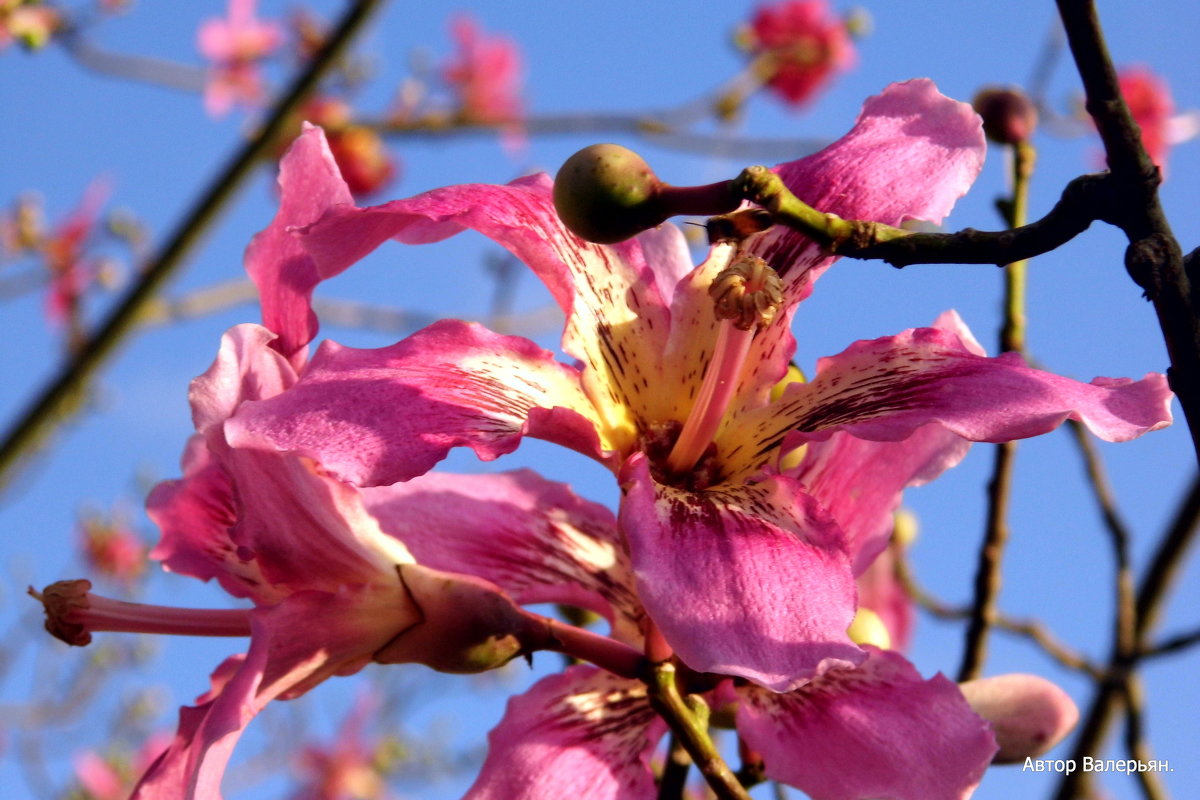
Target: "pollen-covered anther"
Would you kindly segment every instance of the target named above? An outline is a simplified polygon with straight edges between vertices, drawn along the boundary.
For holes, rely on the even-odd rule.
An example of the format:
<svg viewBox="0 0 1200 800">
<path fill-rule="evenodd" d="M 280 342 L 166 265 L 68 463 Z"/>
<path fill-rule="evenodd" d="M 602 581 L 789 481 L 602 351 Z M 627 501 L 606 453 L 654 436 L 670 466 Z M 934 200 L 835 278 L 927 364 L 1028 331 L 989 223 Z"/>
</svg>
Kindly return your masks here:
<svg viewBox="0 0 1200 800">
<path fill-rule="evenodd" d="M 737 256 L 734 261 L 715 278 L 709 289 L 710 296 L 714 300 L 716 318 L 733 320 L 735 327 L 743 331 L 764 327 L 770 324 L 783 302 L 782 281 L 776 271 L 760 257 L 744 253 Z"/>
<path fill-rule="evenodd" d="M 91 582 L 85 579 L 58 581 L 46 587 L 40 593 L 29 586 L 28 593 L 42 603 L 46 614 L 45 629 L 58 639 L 74 646 L 85 646 L 91 642 L 92 637 L 85 624 L 77 618 L 77 614 L 89 607 L 88 593 L 92 586 Z"/>
</svg>

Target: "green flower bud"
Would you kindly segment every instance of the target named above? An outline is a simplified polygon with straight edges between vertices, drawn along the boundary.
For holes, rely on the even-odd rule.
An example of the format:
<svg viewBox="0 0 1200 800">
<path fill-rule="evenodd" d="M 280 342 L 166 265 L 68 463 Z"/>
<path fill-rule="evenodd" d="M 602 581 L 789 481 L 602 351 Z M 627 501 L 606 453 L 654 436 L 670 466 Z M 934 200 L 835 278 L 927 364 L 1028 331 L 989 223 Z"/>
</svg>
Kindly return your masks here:
<svg viewBox="0 0 1200 800">
<path fill-rule="evenodd" d="M 635 152 L 615 144 L 597 144 L 580 150 L 566 161 L 556 175 L 553 194 L 555 206 L 561 219 L 570 230 L 585 240 L 605 244 L 619 242 L 660 224 L 669 216 L 656 200 L 661 182 L 646 162 Z"/>
</svg>

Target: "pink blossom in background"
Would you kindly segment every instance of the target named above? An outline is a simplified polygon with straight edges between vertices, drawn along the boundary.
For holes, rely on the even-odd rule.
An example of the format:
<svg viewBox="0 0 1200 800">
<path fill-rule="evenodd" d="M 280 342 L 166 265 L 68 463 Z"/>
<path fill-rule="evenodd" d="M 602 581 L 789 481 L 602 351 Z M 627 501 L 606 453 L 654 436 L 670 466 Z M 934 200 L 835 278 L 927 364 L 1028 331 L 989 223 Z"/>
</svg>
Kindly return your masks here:
<svg viewBox="0 0 1200 800">
<path fill-rule="evenodd" d="M 1119 86 L 1134 119 L 1140 128 L 1143 145 L 1151 159 L 1161 169 L 1165 169 L 1169 147 L 1172 143 L 1171 126 L 1174 104 L 1169 88 L 1163 79 L 1144 66 L 1135 66 L 1119 70 Z"/>
<path fill-rule="evenodd" d="M 866 656 L 844 634 L 855 613 L 853 580 L 886 543 L 889 514 L 878 515 L 869 544 L 848 543 L 836 511 L 794 475 L 776 469 L 781 457 L 803 443 L 815 448 L 840 431 L 861 439 L 898 443 L 927 428 L 970 440 L 995 441 L 1041 434 L 1074 416 L 1106 439 L 1125 440 L 1170 423 L 1170 393 L 1161 374 L 1137 382 L 1100 378 L 1087 385 L 1032 369 L 1013 354 L 988 359 L 957 317 L 891 337 L 853 344 L 841 355 L 819 360 L 812 381 L 789 386 L 776 403 L 768 400 L 796 348 L 789 324 L 797 305 L 833 260 L 807 239 L 789 230 L 769 230 L 746 247 L 782 273 L 784 307 L 759 333 L 736 331 L 716 319 L 708 287 L 734 256 L 732 245 L 720 244 L 694 269 L 680 230 L 669 224 L 612 247 L 583 242 L 565 229 L 553 208 L 549 179 L 534 175 L 505 186 L 461 185 L 362 210 L 336 203 L 298 238 L 313 263 L 304 291 L 346 269 L 389 238 L 412 244 L 437 241 L 472 227 L 504 245 L 537 272 L 568 317 L 562 348 L 575 363 L 563 363 L 533 342 L 460 321 L 443 320 L 386 349 L 359 350 L 325 342 L 297 384 L 281 395 L 241 407 L 225 428 L 237 445 L 294 452 L 317 460 L 338 477 L 360 486 L 387 485 L 422 475 L 456 446 L 469 446 L 486 461 L 512 451 L 526 434 L 561 444 L 609 465 L 621 486 L 620 516 L 644 606 L 674 652 L 693 669 L 743 677 L 776 691 L 793 689 L 835 665 L 859 664 Z M 895 84 L 867 102 L 853 131 L 821 153 L 776 168 L 806 202 L 829 213 L 896 224 L 908 218 L 940 220 L 976 177 L 985 148 L 979 120 L 970 107 L 941 96 L 929 80 Z M 724 394 L 701 395 L 710 362 L 718 364 Z M 746 344 L 717 358 L 722 339 Z M 908 466 L 937 473 L 936 463 Z M 297 296 L 292 314 L 308 312 Z"/>
<path fill-rule="evenodd" d="M 443 69 L 443 78 L 453 91 L 457 100 L 457 112 L 463 120 L 482 123 L 517 122 L 523 117 L 522 86 L 522 58 L 517 44 L 505 36 L 485 34 L 473 17 L 463 14 L 452 19 L 451 31 L 457 45 L 456 53 Z"/>
<path fill-rule="evenodd" d="M 261 103 L 264 91 L 259 62 L 279 47 L 283 38 L 282 28 L 277 22 L 260 20 L 255 17 L 255 0 L 229 0 L 228 17 L 205 20 L 198 32 L 198 49 L 211 62 L 209 82 L 206 87 L 204 98 L 206 110 L 213 116 L 221 116 L 227 113 L 236 105 L 255 107 Z"/>
<path fill-rule="evenodd" d="M 369 693 L 362 693 L 328 744 L 309 743 L 303 749 L 297 762 L 297 771 L 304 776 L 302 785 L 288 800 L 383 800 L 387 795 L 385 780 L 377 762 L 377 743 L 368 737 L 366 729 L 373 715 L 379 713 L 378 705 Z"/>
<path fill-rule="evenodd" d="M 59 10 L 50 6 L 21 0 L 0 0 L 0 52 L 15 42 L 29 49 L 36 49 L 44 46 L 63 23 L 62 15 Z"/>
<path fill-rule="evenodd" d="M 96 279 L 100 271 L 98 261 L 88 255 L 87 250 L 99 221 L 100 212 L 110 192 L 108 184 L 105 180 L 96 180 L 88 187 L 78 207 L 67 216 L 38 246 L 50 276 L 50 290 L 47 297 L 46 314 L 55 325 L 68 325 L 77 319 L 80 298 Z"/>
<path fill-rule="evenodd" d="M 791 105 L 800 106 L 812 99 L 836 74 L 853 67 L 855 54 L 845 21 L 834 14 L 824 0 L 785 0 L 777 3 L 760 7 L 742 34 L 742 44 L 752 56 L 764 59 L 763 70 L 768 77 L 767 86 Z"/>
<path fill-rule="evenodd" d="M 130 587 L 145 574 L 148 547 L 131 525 L 118 513 L 107 516 L 92 514 L 86 515 L 81 519 L 79 530 L 80 546 L 87 564 L 97 573 L 117 583 Z"/>
<path fill-rule="evenodd" d="M 103 756 L 89 749 L 75 757 L 75 779 L 86 796 L 81 800 L 127 800 L 139 777 L 162 753 L 171 742 L 170 734 L 161 733 L 149 736 L 131 760 L 125 757 Z"/>
<path fill-rule="evenodd" d="M 353 110 L 342 100 L 327 96 L 317 96 L 306 102 L 298 115 L 304 120 L 325 130 L 327 143 L 343 179 L 354 197 L 365 197 L 378 192 L 392 183 L 398 173 L 396 160 L 378 133 L 370 128 L 353 123 Z"/>
</svg>

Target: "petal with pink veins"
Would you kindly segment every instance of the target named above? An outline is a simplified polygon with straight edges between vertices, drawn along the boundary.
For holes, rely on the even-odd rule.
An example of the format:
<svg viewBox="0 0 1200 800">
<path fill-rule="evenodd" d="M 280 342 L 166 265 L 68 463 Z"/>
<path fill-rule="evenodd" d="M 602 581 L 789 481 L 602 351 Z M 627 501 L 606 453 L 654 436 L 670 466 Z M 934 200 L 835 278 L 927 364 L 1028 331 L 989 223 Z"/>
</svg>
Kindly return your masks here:
<svg viewBox="0 0 1200 800">
<path fill-rule="evenodd" d="M 816 376 L 810 383 L 790 385 L 778 403 L 734 417 L 717 439 L 718 448 L 725 444 L 723 459 L 729 475 L 750 475 L 792 430 L 793 442 L 821 440 L 840 430 L 861 438 L 884 441 L 902 441 L 923 425 L 936 422 L 955 434 L 971 441 L 999 442 L 1035 436 L 1052 430 L 1068 419 L 1077 419 L 1106 441 L 1124 441 L 1169 425 L 1172 394 L 1163 375 L 1151 373 L 1141 380 L 1098 378 L 1087 384 L 1028 367 L 1018 354 L 1008 353 L 994 359 L 974 354 L 954 332 L 935 328 L 918 328 L 890 337 L 858 342 L 837 356 L 819 359 Z"/>
<path fill-rule="evenodd" d="M 388 348 L 364 351 L 324 342 L 300 381 L 287 392 L 264 402 L 243 404 L 224 429 L 234 447 L 271 447 L 312 458 L 340 477 L 360 485 L 389 484 L 426 473 L 454 446 L 470 446 L 482 460 L 490 460 L 516 449 L 523 434 L 548 439 L 601 459 L 613 444 L 597 436 L 593 407 L 579 385 L 577 373 L 525 338 L 498 335 L 476 324 L 445 319 Z"/>
<path fill-rule="evenodd" d="M 647 611 L 675 652 L 691 669 L 743 677 L 776 691 L 788 691 L 827 669 L 856 664 L 866 656 L 845 635 L 855 613 L 855 590 L 842 531 L 793 480 L 779 475 L 754 484 L 728 485 L 704 491 L 687 491 L 660 484 L 651 478 L 646 458 L 638 454 L 629 460 L 621 475 L 625 493 L 618 518 L 629 544 L 640 596 Z"/>
<path fill-rule="evenodd" d="M 445 571 L 472 574 L 496 584 L 521 604 L 551 602 L 572 605 L 603 615 L 613 625 L 616 637 L 629 644 L 639 640 L 638 624 L 643 615 L 633 582 L 632 570 L 617 531 L 616 521 L 609 509 L 576 496 L 566 485 L 549 481 L 530 470 L 490 475 L 460 475 L 431 472 L 407 482 L 362 490 L 367 510 L 376 518 L 384 532 L 401 540 L 420 564 Z"/>
<path fill-rule="evenodd" d="M 583 379 L 586 390 L 610 426 L 623 425 L 630 406 L 638 413 L 655 408 L 662 393 L 654 390 L 661 368 L 669 321 L 656 272 L 649 267 L 640 244 L 636 240 L 609 247 L 585 242 L 565 229 L 553 207 L 549 177 L 542 175 L 519 179 L 506 186 L 475 184 L 437 189 L 415 197 L 364 209 L 335 208 L 303 232 L 302 241 L 325 277 L 341 272 L 390 238 L 409 244 L 436 242 L 467 229 L 476 230 L 510 250 L 539 276 L 569 319 L 563 338 L 563 349 L 584 364 Z M 679 248 L 655 242 L 651 249 L 680 256 Z M 667 274 L 679 271 L 679 265 L 660 269 Z"/>
<path fill-rule="evenodd" d="M 650 707 L 643 683 L 622 679 L 588 666 L 575 666 L 539 681 L 527 692 L 510 700 L 503 721 L 489 734 L 489 751 L 481 773 L 463 800 L 543 800 L 547 798 L 570 798 L 574 800 L 646 800 L 657 793 L 649 761 L 665 727 Z"/>
<path fill-rule="evenodd" d="M 855 669 L 831 671 L 796 691 L 780 695 L 749 686 L 736 690 L 741 700 L 737 713 L 737 728 L 745 743 L 764 758 L 766 776 L 796 787 L 820 800 L 858 800 L 869 797 L 885 797 L 891 800 L 963 800 L 971 795 L 997 748 L 987 723 L 973 712 L 955 684 L 939 674 L 927 681 L 899 654 L 868 647 L 869 658 Z"/>
</svg>

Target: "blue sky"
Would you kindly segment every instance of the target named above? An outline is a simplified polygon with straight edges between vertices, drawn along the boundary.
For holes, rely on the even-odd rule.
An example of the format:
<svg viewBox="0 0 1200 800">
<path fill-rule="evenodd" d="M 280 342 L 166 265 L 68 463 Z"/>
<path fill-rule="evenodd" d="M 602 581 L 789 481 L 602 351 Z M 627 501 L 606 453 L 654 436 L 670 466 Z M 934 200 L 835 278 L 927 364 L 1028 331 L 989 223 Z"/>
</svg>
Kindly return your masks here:
<svg viewBox="0 0 1200 800">
<path fill-rule="evenodd" d="M 73 420 L 0 501 L 0 561 L 8 572 L 0 604 L 12 668 L 0 678 L 0 707 L 24 703 L 52 671 L 77 669 L 88 653 L 44 646 L 23 587 L 81 574 L 71 534 L 78 509 L 122 502 L 137 511 L 146 481 L 173 477 L 189 425 L 186 383 L 207 367 L 227 326 L 257 318 L 249 305 L 139 334 L 106 369 L 86 412 Z M 359 45 L 375 77 L 360 95 L 362 109 L 382 110 L 416 61 L 440 60 L 451 49 L 447 21 L 452 9 L 470 10 L 487 30 L 511 35 L 526 54 L 526 99 L 532 114 L 654 110 L 679 105 L 727 79 L 742 64 L 728 33 L 753 7 L 742 3 L 514 3 L 390 4 Z M 52 220 L 69 211 L 92 180 L 105 175 L 112 185 L 110 207 L 129 208 L 160 241 L 238 142 L 246 118 L 208 119 L 197 95 L 97 76 L 53 48 L 40 54 L 0 53 L 0 140 L 5 144 L 0 202 L 37 189 Z M 1054 19 L 1053 3 L 971 4 L 944 0 L 915 4 L 887 2 L 869 6 L 875 29 L 859 46 L 858 65 L 800 114 L 765 96 L 754 99 L 734 132 L 751 136 L 832 139 L 849 129 L 864 98 L 894 81 L 927 75 L 948 95 L 967 100 L 984 84 L 1026 82 Z M 1101 660 L 1108 651 L 1112 561 L 1070 438 L 1060 432 L 1021 445 L 1001 607 L 1017 616 L 1038 616 L 1076 647 Z M 1098 375 L 1139 377 L 1168 363 L 1151 307 L 1123 271 L 1121 234 L 1100 224 L 1060 250 L 1035 260 L 1030 269 L 1029 348 L 1048 369 L 1084 380 Z M 795 319 L 802 366 L 860 340 L 926 324 L 953 307 L 990 347 L 999 323 L 1000 273 L 985 266 L 919 266 L 900 271 L 875 263 L 842 262 L 827 273 Z M 581 145 L 613 138 L 640 149 L 670 183 L 695 184 L 731 177 L 751 161 L 682 153 L 603 132 L 535 138 L 515 154 L 491 136 L 393 141 L 404 174 L 385 199 L 458 182 L 504 182 L 530 169 L 553 170 Z M 423 314 L 472 318 L 486 314 L 493 286 L 484 265 L 493 245 L 465 235 L 425 249 L 390 246 L 319 290 L 322 296 L 386 303 Z M 955 604 L 968 598 L 991 458 L 979 445 L 961 466 L 906 497 L 923 524 L 914 555 L 917 574 L 933 592 Z M 1100 446 L 1134 540 L 1135 564 L 1142 566 L 1195 468 L 1183 422 L 1133 443 Z M 1113 1 L 1098 4 L 1117 64 L 1144 63 L 1167 78 L 1179 109 L 1200 108 L 1200 63 L 1194 52 L 1195 5 L 1187 0 Z M 1177 797 L 1200 795 L 1194 649 L 1147 668 L 1148 724 L 1156 755 L 1176 768 L 1166 781 Z M 57 365 L 57 344 L 37 294 L 4 301 L 0 315 L 0 415 L 9 420 Z M 173 297 L 241 276 L 241 249 L 274 213 L 273 171 L 265 166 L 218 222 L 169 289 Z M 222 13 L 223 3 L 145 4 L 95 30 L 96 42 L 110 49 L 201 65 L 193 43 L 200 20 Z M 163 685 L 164 721 L 207 685 L 207 673 L 233 645 L 170 643 L 136 680 Z M 1083 131 L 1068 139 L 1041 134 L 1031 213 L 1049 209 L 1067 180 L 1100 164 L 1098 141 Z M 1200 242 L 1200 145 L 1188 142 L 1173 150 L 1162 201 L 1185 251 Z M 482 701 L 447 700 L 424 705 L 404 721 L 415 730 L 434 723 L 457 741 L 479 743 L 502 707 L 502 692 Z M 617 498 L 610 474 L 547 446 L 529 444 L 497 466 L 531 465 L 576 484 L 581 493 L 611 505 Z M 1031 671 L 1057 680 L 1083 704 L 1091 690 L 1021 640 L 996 636 L 987 672 Z M 950 227 L 998 228 L 992 202 L 1004 187 L 1003 157 L 992 151 L 980 180 L 947 221 Z M 962 628 L 921 617 L 912 658 L 924 674 L 957 669 Z M 71 753 L 103 742 L 107 718 L 102 711 L 42 744 L 51 786 L 62 786 Z M 1193 557 L 1181 575 L 1161 627 L 1166 633 L 1196 629 L 1200 576 Z M 172 576 L 155 576 L 146 595 L 158 602 L 222 605 L 228 602 L 216 588 Z M 976 797 L 1044 796 L 1047 780 L 1010 767 L 990 771 Z M 15 729 L 7 737 L 0 783 L 13 798 L 45 796 L 17 763 L 28 756 Z M 1065 111 L 1078 97 L 1078 79 L 1065 58 L 1054 71 L 1047 97 Z M 317 720 L 336 720 L 352 688 L 323 686 L 309 713 Z M 396 336 L 327 326 L 321 334 L 358 347 L 390 344 Z M 540 309 L 549 298 L 528 274 L 518 279 L 520 309 Z M 1112 776 L 1106 783 L 1116 798 L 1136 797 L 1132 781 Z M 456 797 L 462 783 L 446 782 L 420 797 Z M 455 453 L 451 469 L 497 468 Z M 262 2 L 261 16 L 281 16 L 286 4 Z M 558 332 L 542 329 L 534 337 L 552 347 Z M 526 685 L 532 677 L 516 669 L 511 686 Z M 439 694 L 465 685 L 439 678 Z M 315 5 L 327 17 L 341 6 L 328 2 Z"/>
</svg>

